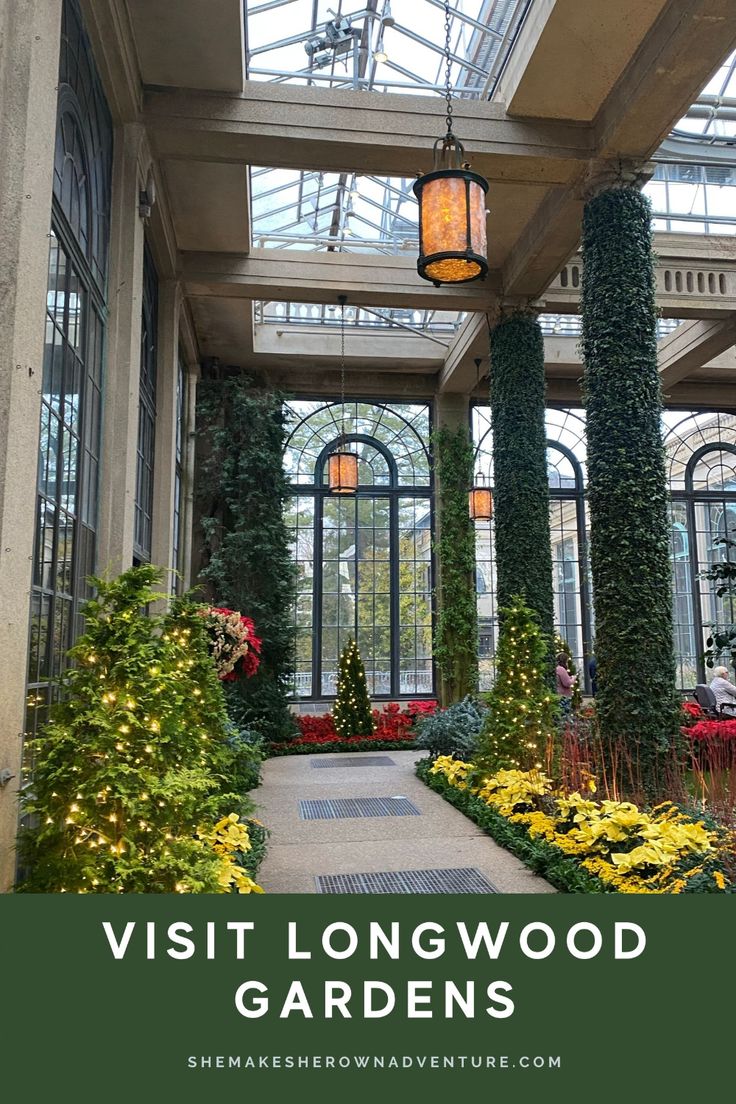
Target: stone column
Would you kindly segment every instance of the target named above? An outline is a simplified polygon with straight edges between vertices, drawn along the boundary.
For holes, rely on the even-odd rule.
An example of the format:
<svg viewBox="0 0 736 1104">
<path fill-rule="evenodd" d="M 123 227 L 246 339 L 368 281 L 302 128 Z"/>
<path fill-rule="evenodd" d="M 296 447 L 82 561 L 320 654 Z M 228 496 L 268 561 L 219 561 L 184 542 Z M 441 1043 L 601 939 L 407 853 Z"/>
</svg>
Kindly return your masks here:
<svg viewBox="0 0 736 1104">
<path fill-rule="evenodd" d="M 538 616 L 544 632 L 552 637 L 554 629 L 551 547 L 549 517 L 549 494 L 546 454 L 544 340 L 534 309 L 517 304 L 509 304 L 501 309 L 500 317 L 491 334 L 490 348 L 491 408 L 493 433 L 495 545 L 499 609 L 509 605 L 512 596 L 521 595 Z"/>
<path fill-rule="evenodd" d="M 443 705 L 448 705 L 478 690 L 478 642 L 475 582 L 475 527 L 469 516 L 468 494 L 472 481 L 472 443 L 470 431 L 468 395 L 438 393 L 435 404 L 437 428 L 434 439 L 435 481 L 435 618 L 434 651 L 438 695 Z"/>
<path fill-rule="evenodd" d="M 192 565 L 194 546 L 201 539 L 199 534 L 194 532 L 195 520 L 197 515 L 195 504 L 196 417 L 197 388 L 200 376 L 200 365 L 196 363 L 187 365 L 186 374 L 186 421 L 184 437 L 184 488 L 180 550 L 180 569 L 183 577 L 182 582 L 185 590 L 191 587 L 193 582 Z"/>
<path fill-rule="evenodd" d="M 176 451 L 178 420 L 177 395 L 179 364 L 179 322 L 182 300 L 182 291 L 178 280 L 168 279 L 159 281 L 158 294 L 158 324 L 156 424 L 154 470 L 152 538 L 151 561 L 165 571 L 163 586 L 169 591 L 173 582 L 172 570 L 178 567 L 174 562 L 174 522 L 176 502 Z"/>
<path fill-rule="evenodd" d="M 37 468 L 54 149 L 55 139 L 61 15 L 61 0 L 16 0 L 0 5 L 0 170 L 0 479 L 0 651 L 3 666 L 0 681 L 0 771 L 8 770 L 14 777 L 0 786 L 0 892 L 9 889 L 14 879 L 15 860 L 13 852 L 18 816 L 17 796 L 21 766 L 21 748 L 24 723 L 31 580 L 37 489 Z"/>
<path fill-rule="evenodd" d="M 583 216 L 583 341 L 587 420 L 587 454 L 591 533 L 591 564 L 596 616 L 595 652 L 598 666 L 597 710 L 602 738 L 615 754 L 617 782 L 625 792 L 655 794 L 661 786 L 663 772 L 674 765 L 667 757 L 677 731 L 669 549 L 668 493 L 661 429 L 661 398 L 657 364 L 656 319 L 649 201 L 639 193 L 635 172 L 615 165 L 613 173 L 593 180 Z"/>
<path fill-rule="evenodd" d="M 112 188 L 109 287 L 108 299 L 110 310 L 106 339 L 106 358 L 100 493 L 100 514 L 97 547 L 98 573 L 113 577 L 131 566 L 133 552 L 141 341 L 144 226 L 138 210 L 139 194 L 145 180 L 147 165 L 144 128 L 137 124 L 123 124 L 115 127 Z"/>
</svg>

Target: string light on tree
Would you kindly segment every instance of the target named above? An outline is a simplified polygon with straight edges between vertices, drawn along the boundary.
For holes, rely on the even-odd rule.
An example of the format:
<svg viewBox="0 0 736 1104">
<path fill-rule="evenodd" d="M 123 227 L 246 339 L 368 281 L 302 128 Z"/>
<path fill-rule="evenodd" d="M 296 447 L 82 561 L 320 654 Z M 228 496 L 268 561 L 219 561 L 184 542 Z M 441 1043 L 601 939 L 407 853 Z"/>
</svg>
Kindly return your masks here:
<svg viewBox="0 0 736 1104">
<path fill-rule="evenodd" d="M 364 667 L 356 642 L 350 637 L 344 648 L 339 661 L 337 695 L 332 712 L 335 730 L 342 739 L 354 736 L 370 736 L 374 729 L 370 698 L 368 694 Z"/>
<path fill-rule="evenodd" d="M 514 596 L 510 607 L 500 610 L 501 625 L 496 656 L 497 673 L 494 686 L 487 698 L 488 710 L 479 742 L 479 752 L 475 760 L 486 773 L 513 768 L 525 770 L 543 767 L 553 745 L 557 730 L 556 720 L 558 705 L 547 679 L 545 662 L 549 646 L 536 615 L 519 596 Z"/>
</svg>

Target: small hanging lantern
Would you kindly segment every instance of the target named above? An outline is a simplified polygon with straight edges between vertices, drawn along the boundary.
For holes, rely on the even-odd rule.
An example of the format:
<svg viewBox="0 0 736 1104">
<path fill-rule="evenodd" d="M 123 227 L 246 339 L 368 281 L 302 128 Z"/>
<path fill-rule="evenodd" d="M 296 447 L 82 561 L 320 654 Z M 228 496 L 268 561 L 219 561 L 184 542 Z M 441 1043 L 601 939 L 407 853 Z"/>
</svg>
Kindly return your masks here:
<svg viewBox="0 0 736 1104">
<path fill-rule="evenodd" d="M 491 521 L 493 512 L 492 490 L 486 484 L 485 476 L 479 471 L 476 476 L 473 488 L 469 491 L 469 514 L 472 521 Z"/>
<path fill-rule="evenodd" d="M 419 205 L 419 255 L 417 266 L 419 275 L 436 285 L 466 283 L 485 277 L 488 271 L 486 229 L 486 195 L 489 185 L 483 177 L 469 170 L 464 161 L 464 148 L 452 132 L 452 102 L 449 0 L 445 0 L 446 116 L 447 134 L 435 142 L 433 171 L 420 177 L 413 186 Z"/>
<path fill-rule="evenodd" d="M 355 453 L 348 451 L 339 451 L 331 454 L 328 458 L 328 476 L 329 488 L 332 493 L 339 493 L 343 494 L 356 492 L 358 483 L 358 458 Z"/>
<path fill-rule="evenodd" d="M 336 451 L 328 456 L 328 485 L 331 493 L 342 494 L 355 494 L 358 488 L 358 455 L 348 448 L 345 430 L 345 321 L 344 314 L 347 297 L 342 294 L 337 297 L 341 308 L 341 429 Z"/>
</svg>

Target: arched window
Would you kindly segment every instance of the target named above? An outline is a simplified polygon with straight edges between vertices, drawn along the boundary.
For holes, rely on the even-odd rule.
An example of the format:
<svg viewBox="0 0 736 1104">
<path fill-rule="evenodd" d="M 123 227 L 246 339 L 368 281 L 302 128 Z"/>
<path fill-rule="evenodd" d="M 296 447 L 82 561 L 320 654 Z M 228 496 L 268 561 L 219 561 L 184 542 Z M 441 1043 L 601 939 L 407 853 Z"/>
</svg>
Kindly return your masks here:
<svg viewBox="0 0 736 1104">
<path fill-rule="evenodd" d="M 112 144 L 112 125 L 76 0 L 64 0 L 62 18 L 53 191 L 41 398 L 36 535 L 31 603 L 27 729 L 32 735 L 43 721 L 58 678 L 79 628 L 79 604 L 89 595 L 85 579 L 95 571 L 103 355 L 106 314 L 106 283 Z"/>
<path fill-rule="evenodd" d="M 679 686 L 688 689 L 708 676 L 702 656 L 713 625 L 721 628 L 736 623 L 736 603 L 733 596 L 716 594 L 717 585 L 699 575 L 720 561 L 734 558 L 734 550 L 721 543 L 724 538 L 736 539 L 736 415 L 713 412 L 684 413 L 665 412 L 665 441 L 671 497 L 671 528 L 674 592 L 673 603 Z"/>
<path fill-rule="evenodd" d="M 592 627 L 592 605 L 590 599 L 586 503 L 586 452 L 584 411 L 549 407 L 546 412 L 547 460 L 550 500 L 550 522 L 553 568 L 553 583 L 556 629 L 570 645 L 578 670 L 587 682 L 587 660 L 591 651 Z M 478 606 L 481 688 L 489 688 L 493 679 L 493 657 L 496 646 L 497 627 L 495 559 L 493 548 L 493 522 L 476 522 L 476 586 Z M 492 432 L 489 406 L 475 406 L 472 413 L 473 437 L 475 444 L 475 471 L 480 472 L 493 484 Z"/>
<path fill-rule="evenodd" d="M 297 571 L 295 618 L 297 642 L 297 696 L 321 700 L 335 695 L 339 655 L 349 637 L 356 638 L 364 662 L 369 692 L 377 698 L 432 694 L 432 476 L 428 449 L 430 420 L 427 404 L 346 402 L 343 416 L 341 403 L 318 401 L 293 401 L 286 405 L 294 424 L 285 451 L 285 468 L 295 491 L 287 510 Z M 327 484 L 327 458 L 337 443 L 344 425 L 346 439 L 359 456 L 359 487 L 356 495 L 332 495 Z"/>
</svg>

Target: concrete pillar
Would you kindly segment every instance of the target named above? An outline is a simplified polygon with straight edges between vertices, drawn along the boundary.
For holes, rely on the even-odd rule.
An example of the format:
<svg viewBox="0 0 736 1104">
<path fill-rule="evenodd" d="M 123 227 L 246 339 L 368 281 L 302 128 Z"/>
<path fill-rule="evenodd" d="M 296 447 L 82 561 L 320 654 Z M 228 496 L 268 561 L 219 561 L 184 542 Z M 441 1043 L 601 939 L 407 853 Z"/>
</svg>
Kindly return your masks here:
<svg viewBox="0 0 736 1104">
<path fill-rule="evenodd" d="M 184 484 L 180 547 L 180 570 L 183 576 L 182 583 L 185 590 L 191 587 L 193 581 L 192 566 L 193 546 L 199 538 L 194 532 L 195 515 L 196 413 L 197 388 L 200 375 L 200 367 L 198 363 L 187 365 L 185 380 L 186 384 L 185 411 L 186 422 L 184 436 Z"/>
<path fill-rule="evenodd" d="M 469 395 L 449 393 L 440 393 L 436 396 L 435 405 L 436 426 L 455 429 L 462 425 L 469 425 Z"/>
<path fill-rule="evenodd" d="M 21 764 L 21 736 L 24 726 L 27 649 L 34 532 L 42 370 L 58 78 L 61 12 L 61 0 L 15 0 L 0 5 L 0 181 L 0 431 L 0 653 L 3 662 L 0 683 L 0 771 L 8 769 L 15 777 L 0 787 L 0 891 L 8 890 L 14 879 L 14 843 L 18 816 L 17 795 Z"/>
<path fill-rule="evenodd" d="M 141 339 L 144 227 L 138 211 L 139 197 L 147 169 L 143 127 L 137 124 L 124 124 L 115 127 L 112 188 L 109 287 L 108 299 L 110 311 L 107 329 L 100 509 L 97 550 L 98 572 L 113 577 L 131 566 L 133 552 Z"/>
<path fill-rule="evenodd" d="M 178 420 L 177 391 L 179 364 L 179 323 L 182 301 L 182 288 L 176 279 L 159 280 L 158 295 L 157 382 L 151 561 L 166 572 L 164 579 L 164 588 L 170 591 L 173 581 L 172 570 L 178 566 L 174 561 L 174 523 L 176 503 L 176 451 Z"/>
</svg>

